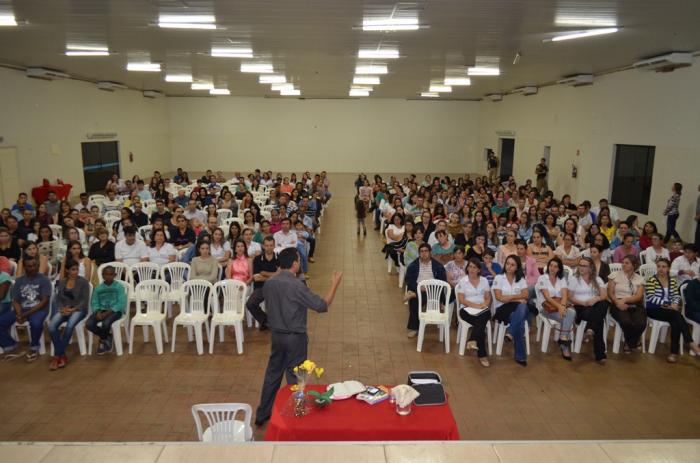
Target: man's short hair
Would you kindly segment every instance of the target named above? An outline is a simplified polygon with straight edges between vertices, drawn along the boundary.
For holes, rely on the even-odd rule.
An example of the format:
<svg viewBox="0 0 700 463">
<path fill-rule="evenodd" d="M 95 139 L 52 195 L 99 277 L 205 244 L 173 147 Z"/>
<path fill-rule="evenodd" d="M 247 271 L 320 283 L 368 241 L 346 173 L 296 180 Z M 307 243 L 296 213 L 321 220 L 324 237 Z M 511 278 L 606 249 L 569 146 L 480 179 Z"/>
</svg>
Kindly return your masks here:
<svg viewBox="0 0 700 463">
<path fill-rule="evenodd" d="M 419 252 L 423 249 L 427 249 L 430 251 L 432 251 L 432 249 L 430 245 L 428 243 L 424 242 L 418 247 Z"/>
<path fill-rule="evenodd" d="M 688 243 L 683 246 L 684 251 L 688 251 L 696 253 L 698 252 L 697 246 L 695 244 L 691 243 Z"/>
<path fill-rule="evenodd" d="M 298 252 L 296 248 L 285 248 L 279 253 L 278 257 L 279 267 L 282 269 L 290 269 L 294 263 L 300 258 Z"/>
<path fill-rule="evenodd" d="M 291 224 L 291 219 L 287 217 L 284 217 L 281 221 L 281 223 L 284 223 L 285 221 L 290 222 L 290 226 Z"/>
<path fill-rule="evenodd" d="M 274 237 L 270 235 L 263 237 L 263 243 L 268 242 L 273 242 L 274 244 Z"/>
<path fill-rule="evenodd" d="M 625 240 L 630 237 L 634 239 L 635 237 L 635 235 L 629 232 L 627 234 L 626 232 L 623 238 L 623 240 Z"/>
<path fill-rule="evenodd" d="M 125 236 L 132 235 L 136 235 L 137 231 L 135 227 L 131 226 L 128 226 L 123 229 L 123 231 Z"/>
</svg>

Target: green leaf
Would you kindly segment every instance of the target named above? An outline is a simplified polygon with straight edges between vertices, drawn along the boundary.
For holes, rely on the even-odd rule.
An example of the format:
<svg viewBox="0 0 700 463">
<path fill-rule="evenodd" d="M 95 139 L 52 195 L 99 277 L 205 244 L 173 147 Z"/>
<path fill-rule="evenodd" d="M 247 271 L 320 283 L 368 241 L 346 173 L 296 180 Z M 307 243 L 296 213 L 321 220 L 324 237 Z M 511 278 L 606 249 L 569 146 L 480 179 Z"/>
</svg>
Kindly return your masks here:
<svg viewBox="0 0 700 463">
<path fill-rule="evenodd" d="M 309 395 L 318 399 L 319 399 L 323 396 L 317 391 L 313 390 L 311 391 L 309 391 Z"/>
</svg>

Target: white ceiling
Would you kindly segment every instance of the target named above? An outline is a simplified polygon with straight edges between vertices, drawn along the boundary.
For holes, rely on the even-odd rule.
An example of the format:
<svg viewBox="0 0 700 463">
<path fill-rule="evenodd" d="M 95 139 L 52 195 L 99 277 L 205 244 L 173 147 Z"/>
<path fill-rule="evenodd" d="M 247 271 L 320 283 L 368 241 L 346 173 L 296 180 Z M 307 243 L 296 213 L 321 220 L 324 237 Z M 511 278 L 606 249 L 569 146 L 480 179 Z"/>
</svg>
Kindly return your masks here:
<svg viewBox="0 0 700 463">
<path fill-rule="evenodd" d="M 163 64 L 164 71 L 191 71 L 195 79 L 211 80 L 238 96 L 277 96 L 268 85 L 257 84 L 257 75 L 239 72 L 241 59 L 208 57 L 212 44 L 250 44 L 256 56 L 269 61 L 301 89 L 302 97 L 347 97 L 360 47 L 398 46 L 401 58 L 375 62 L 389 64 L 389 73 L 375 89 L 371 97 L 416 98 L 433 81 L 443 80 L 447 68 L 474 65 L 478 56 L 500 59 L 500 77 L 473 77 L 471 87 L 454 87 L 448 98 L 480 98 L 488 93 L 507 91 L 525 84 L 550 82 L 574 73 L 596 73 L 628 65 L 642 58 L 670 51 L 700 51 L 700 1 L 692 0 L 437 0 L 398 3 L 399 11 L 414 10 L 424 28 L 416 31 L 388 32 L 363 32 L 360 26 L 364 17 L 390 14 L 397 2 L 342 0 L 149 0 L 0 0 L 0 13 L 8 9 L 28 24 L 17 27 L 0 27 L 0 63 L 21 66 L 40 66 L 58 69 L 83 79 L 117 81 L 137 89 L 156 89 L 171 95 L 205 96 L 206 92 L 191 91 L 189 84 L 164 82 L 164 74 L 126 72 L 127 57 L 144 56 Z M 561 42 L 544 42 L 556 34 L 586 28 L 579 26 L 559 26 L 554 21 L 564 15 L 612 20 L 622 29 L 615 34 Z M 218 30 L 186 30 L 162 29 L 148 24 L 157 21 L 159 13 L 215 14 Z M 106 44 L 112 53 L 109 57 L 65 57 L 67 43 Z M 522 55 L 518 64 L 512 64 L 517 51 Z"/>
</svg>

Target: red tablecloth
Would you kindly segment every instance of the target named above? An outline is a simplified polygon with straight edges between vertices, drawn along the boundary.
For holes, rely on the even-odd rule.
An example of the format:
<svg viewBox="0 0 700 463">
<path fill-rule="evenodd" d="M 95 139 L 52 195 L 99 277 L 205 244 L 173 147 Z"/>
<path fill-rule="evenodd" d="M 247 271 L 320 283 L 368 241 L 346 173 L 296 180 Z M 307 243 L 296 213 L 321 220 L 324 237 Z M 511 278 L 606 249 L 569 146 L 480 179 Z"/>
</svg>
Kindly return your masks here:
<svg viewBox="0 0 700 463">
<path fill-rule="evenodd" d="M 59 200 L 67 200 L 70 194 L 72 188 L 72 184 L 54 184 L 56 185 L 51 185 L 35 187 L 31 190 L 32 197 L 37 205 L 42 204 L 47 198 L 50 191 L 55 192 Z"/>
<path fill-rule="evenodd" d="M 275 402 L 272 416 L 265 435 L 265 441 L 353 441 L 460 440 L 457 426 L 448 404 L 437 406 L 412 406 L 412 413 L 406 416 L 401 416 L 396 413 L 395 406 L 387 400 L 378 404 L 370 405 L 353 397 L 342 401 L 336 401 L 321 410 L 311 404 L 311 412 L 306 416 L 298 418 L 288 413 L 280 414 L 284 410 L 291 393 L 290 386 L 279 389 Z M 325 391 L 326 385 L 310 385 L 306 388 Z"/>
</svg>

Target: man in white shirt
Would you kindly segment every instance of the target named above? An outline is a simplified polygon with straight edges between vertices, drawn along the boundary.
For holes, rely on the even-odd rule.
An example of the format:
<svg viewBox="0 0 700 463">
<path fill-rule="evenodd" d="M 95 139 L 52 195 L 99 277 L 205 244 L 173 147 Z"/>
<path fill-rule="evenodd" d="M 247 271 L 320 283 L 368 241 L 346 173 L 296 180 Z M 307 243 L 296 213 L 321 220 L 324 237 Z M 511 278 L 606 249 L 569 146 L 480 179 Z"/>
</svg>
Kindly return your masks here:
<svg viewBox="0 0 700 463">
<path fill-rule="evenodd" d="M 684 246 L 684 255 L 674 259 L 670 270 L 672 275 L 677 277 L 680 284 L 681 283 L 688 281 L 696 277 L 700 274 L 700 261 L 698 258 L 698 252 L 696 247 L 693 243 L 689 243 Z"/>
<path fill-rule="evenodd" d="M 90 213 L 90 209 L 93 204 L 89 202 L 89 197 L 87 193 L 81 193 L 80 196 L 80 200 L 74 207 L 74 209 L 78 210 L 79 212 L 84 209 L 86 209 Z"/>
<path fill-rule="evenodd" d="M 295 231 L 291 231 L 291 222 L 289 218 L 286 217 L 281 220 L 281 230 L 275 233 L 274 233 L 273 237 L 275 241 L 275 252 L 279 253 L 282 250 L 289 247 L 296 248 L 298 239 L 297 235 Z"/>
<path fill-rule="evenodd" d="M 206 223 L 207 218 L 203 211 L 197 209 L 195 200 L 189 200 L 187 207 L 183 214 L 187 220 L 191 221 L 196 218 L 202 223 Z"/>
<path fill-rule="evenodd" d="M 133 227 L 126 227 L 124 230 L 124 239 L 117 242 L 115 246 L 115 260 L 130 265 L 147 261 L 149 253 L 148 249 L 143 241 L 136 239 L 136 229 Z"/>
<path fill-rule="evenodd" d="M 430 235 L 428 239 L 428 243 L 431 247 L 439 242 L 436 236 L 436 233 L 441 230 L 447 232 L 447 221 L 443 220 L 439 220 L 436 225 L 435 229 Z M 454 240 L 451 234 L 447 233 L 448 240 L 451 246 L 453 244 Z"/>
<path fill-rule="evenodd" d="M 122 201 L 116 198 L 116 193 L 110 189 L 107 193 L 107 197 L 102 203 L 102 213 L 110 211 L 117 211 L 121 209 L 122 205 Z"/>
<path fill-rule="evenodd" d="M 601 208 L 608 208 L 611 221 L 617 226 L 619 221 L 619 215 L 617 209 L 609 205 L 609 203 L 607 199 L 604 198 L 599 201 L 599 207 L 593 208 L 592 207 L 591 211 L 595 216 L 597 221 L 598 214 L 599 216 Z"/>
</svg>

